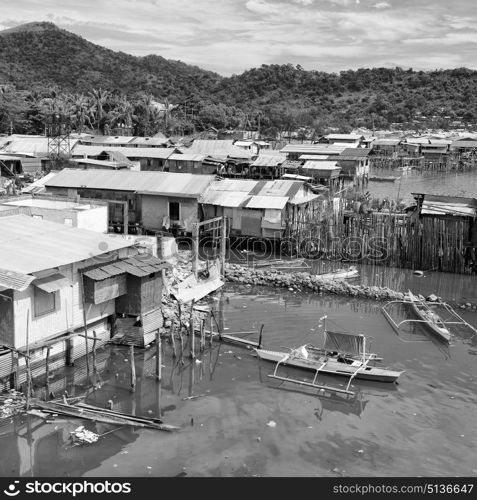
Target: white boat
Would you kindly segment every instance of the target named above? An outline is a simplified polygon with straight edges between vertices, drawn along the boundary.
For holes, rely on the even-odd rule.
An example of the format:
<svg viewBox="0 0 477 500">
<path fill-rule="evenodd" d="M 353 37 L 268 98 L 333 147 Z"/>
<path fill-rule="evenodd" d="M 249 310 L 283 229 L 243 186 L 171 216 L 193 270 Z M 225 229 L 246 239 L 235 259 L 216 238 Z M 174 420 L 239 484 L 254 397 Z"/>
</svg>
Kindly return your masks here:
<svg viewBox="0 0 477 500">
<path fill-rule="evenodd" d="M 409 298 L 411 306 L 414 311 L 423 321 L 438 338 L 446 342 L 450 342 L 452 335 L 450 331 L 446 326 L 444 322 L 436 312 L 424 301 L 423 301 L 409 290 Z"/>
<path fill-rule="evenodd" d="M 276 363 L 275 370 L 270 377 L 280 380 L 330 391 L 354 395 L 354 392 L 349 390 L 351 382 L 354 378 L 385 382 L 395 382 L 404 371 L 398 371 L 368 365 L 370 362 L 380 360 L 376 354 L 366 352 L 366 336 L 359 334 L 327 331 L 325 325 L 324 338 L 324 343 L 322 348 L 307 344 L 303 345 L 288 352 L 270 350 L 259 348 L 255 350 L 258 358 Z M 281 364 L 314 371 L 315 374 L 312 383 L 292 378 L 277 376 L 277 370 Z M 328 374 L 348 377 L 349 381 L 345 389 L 341 389 L 316 384 L 317 374 Z"/>
<path fill-rule="evenodd" d="M 315 275 L 319 278 L 326 279 L 347 279 L 359 276 L 358 270 L 355 266 L 351 266 L 347 269 L 341 269 L 336 271 Z"/>
</svg>

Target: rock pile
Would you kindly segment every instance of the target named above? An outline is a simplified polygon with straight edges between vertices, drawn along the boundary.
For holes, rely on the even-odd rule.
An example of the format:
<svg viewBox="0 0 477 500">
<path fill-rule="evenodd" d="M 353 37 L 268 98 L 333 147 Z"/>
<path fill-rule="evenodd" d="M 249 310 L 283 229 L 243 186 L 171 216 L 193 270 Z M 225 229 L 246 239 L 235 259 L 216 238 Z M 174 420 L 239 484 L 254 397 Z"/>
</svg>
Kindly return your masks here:
<svg viewBox="0 0 477 500">
<path fill-rule="evenodd" d="M 382 287 L 350 284 L 344 280 L 328 279 L 324 279 L 305 272 L 300 272 L 286 273 L 274 270 L 268 270 L 253 269 L 241 266 L 237 264 L 226 264 L 225 276 L 228 281 L 248 285 L 262 285 L 280 288 L 287 288 L 294 291 L 304 291 L 320 293 L 326 293 L 386 301 L 393 300 L 405 300 L 406 294 Z"/>
</svg>

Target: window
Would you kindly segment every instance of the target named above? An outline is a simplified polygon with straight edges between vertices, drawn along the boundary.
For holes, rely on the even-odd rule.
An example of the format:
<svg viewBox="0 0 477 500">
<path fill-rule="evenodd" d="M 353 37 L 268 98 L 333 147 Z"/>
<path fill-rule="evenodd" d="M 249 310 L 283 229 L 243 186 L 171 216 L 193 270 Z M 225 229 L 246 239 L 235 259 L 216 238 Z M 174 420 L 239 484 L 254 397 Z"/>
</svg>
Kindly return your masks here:
<svg viewBox="0 0 477 500">
<path fill-rule="evenodd" d="M 34 313 L 35 317 L 37 317 L 45 315 L 55 311 L 56 309 L 56 292 L 49 293 L 37 287 L 34 287 Z"/>
<path fill-rule="evenodd" d="M 180 203 L 178 202 L 170 202 L 169 205 L 169 216 L 170 220 L 180 220 Z"/>
<path fill-rule="evenodd" d="M 69 226 L 73 226 L 73 219 L 71 218 L 65 218 L 64 220 L 64 224 Z"/>
</svg>

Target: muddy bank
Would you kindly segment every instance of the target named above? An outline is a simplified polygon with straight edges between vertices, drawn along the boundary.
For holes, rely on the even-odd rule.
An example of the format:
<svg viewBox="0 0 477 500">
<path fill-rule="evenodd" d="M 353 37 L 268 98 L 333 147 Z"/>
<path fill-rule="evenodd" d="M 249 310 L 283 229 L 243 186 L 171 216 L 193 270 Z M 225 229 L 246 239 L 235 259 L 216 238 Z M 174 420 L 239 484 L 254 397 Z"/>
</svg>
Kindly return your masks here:
<svg viewBox="0 0 477 500">
<path fill-rule="evenodd" d="M 406 295 L 404 293 L 396 291 L 386 287 L 359 285 L 350 284 L 344 280 L 327 280 L 305 272 L 300 272 L 286 273 L 274 270 L 260 270 L 244 267 L 237 264 L 226 264 L 225 277 L 230 282 L 253 285 L 261 285 L 279 288 L 286 288 L 301 292 L 327 293 L 341 295 L 387 301 L 390 300 L 404 300 Z"/>
</svg>

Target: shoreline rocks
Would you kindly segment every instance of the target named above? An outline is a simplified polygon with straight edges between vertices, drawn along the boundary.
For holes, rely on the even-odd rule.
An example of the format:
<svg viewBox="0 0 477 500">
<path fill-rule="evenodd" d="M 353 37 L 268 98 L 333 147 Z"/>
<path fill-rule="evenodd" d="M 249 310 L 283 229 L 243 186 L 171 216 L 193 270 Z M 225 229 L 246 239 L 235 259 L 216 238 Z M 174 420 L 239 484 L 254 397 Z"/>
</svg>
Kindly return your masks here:
<svg viewBox="0 0 477 500">
<path fill-rule="evenodd" d="M 404 293 L 385 288 L 375 286 L 359 285 L 354 285 L 349 283 L 344 280 L 329 280 L 318 277 L 305 272 L 296 272 L 286 273 L 274 270 L 264 270 L 247 268 L 238 264 L 226 264 L 225 277 L 229 282 L 250 285 L 259 285 L 280 288 L 285 288 L 295 291 L 303 291 L 341 295 L 345 295 L 353 297 L 367 298 L 380 301 L 399 300 L 404 300 L 407 295 Z"/>
</svg>

